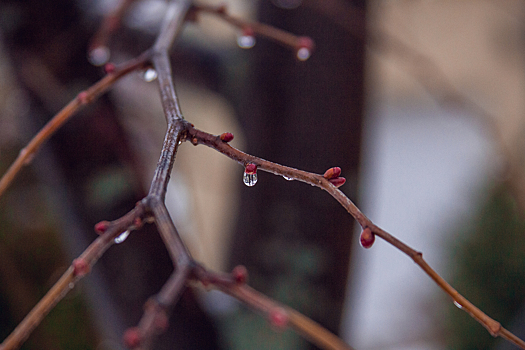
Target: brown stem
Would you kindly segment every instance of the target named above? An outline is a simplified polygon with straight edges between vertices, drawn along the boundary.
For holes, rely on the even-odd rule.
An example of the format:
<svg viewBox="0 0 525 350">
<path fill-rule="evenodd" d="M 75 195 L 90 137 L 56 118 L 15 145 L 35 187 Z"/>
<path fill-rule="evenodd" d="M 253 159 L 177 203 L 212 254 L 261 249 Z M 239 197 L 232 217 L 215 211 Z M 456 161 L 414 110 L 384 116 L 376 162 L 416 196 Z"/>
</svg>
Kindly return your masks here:
<svg viewBox="0 0 525 350">
<path fill-rule="evenodd" d="M 194 278 L 199 281 L 208 288 L 213 287 L 231 296 L 244 303 L 251 308 L 262 313 L 268 318 L 270 323 L 276 323 L 272 319 L 277 313 L 281 320 L 277 326 L 282 328 L 290 326 L 296 331 L 314 344 L 323 349 L 344 350 L 351 350 L 353 349 L 336 336 L 314 321 L 299 312 L 276 301 L 250 287 L 246 283 L 236 281 L 232 275 L 214 272 L 207 270 L 199 265 L 194 268 Z"/>
<path fill-rule="evenodd" d="M 525 350 L 525 342 L 502 327 L 499 322 L 489 317 L 460 294 L 423 260 L 422 254 L 374 224 L 359 209 L 347 196 L 323 176 L 284 166 L 244 153 L 232 147 L 217 136 L 201 131 L 191 127 L 188 131 L 188 137 L 194 145 L 203 144 L 216 150 L 243 165 L 250 163 L 256 164 L 258 169 L 307 183 L 325 190 L 335 199 L 353 216 L 363 229 L 369 227 L 373 233 L 389 243 L 407 255 L 446 293 L 469 314 L 480 323 L 494 336 L 500 336 Z"/>
<path fill-rule="evenodd" d="M 18 156 L 0 180 L 0 196 L 4 193 L 22 167 L 30 163 L 34 155 L 42 145 L 46 141 L 68 120 L 85 105 L 92 102 L 111 87 L 118 80 L 131 72 L 142 68 L 148 64 L 149 57 L 149 53 L 147 52 L 140 56 L 123 64 L 112 72 L 108 74 L 103 78 L 85 91 L 81 92 L 46 124 L 20 152 Z"/>
<path fill-rule="evenodd" d="M 55 284 L 20 323 L 15 329 L 0 345 L 1 350 L 9 350 L 18 349 L 27 338 L 43 319 L 66 294 L 74 287 L 75 283 L 83 277 L 98 260 L 107 249 L 114 243 L 114 239 L 122 233 L 127 230 L 133 229 L 137 218 L 141 219 L 144 214 L 144 209 L 140 203 L 134 209 L 124 216 L 119 219 L 109 223 L 107 229 L 104 234 L 99 237 L 80 255 Z"/>
<path fill-rule="evenodd" d="M 232 16 L 227 13 L 226 9 L 222 6 L 217 7 L 204 5 L 194 5 L 193 10 L 197 12 L 209 13 L 217 16 L 231 25 L 240 29 L 244 29 L 249 28 L 253 33 L 289 47 L 296 50 L 301 43 L 301 37 L 294 34 L 266 24 L 258 22 L 247 21 L 243 19 Z"/>
</svg>

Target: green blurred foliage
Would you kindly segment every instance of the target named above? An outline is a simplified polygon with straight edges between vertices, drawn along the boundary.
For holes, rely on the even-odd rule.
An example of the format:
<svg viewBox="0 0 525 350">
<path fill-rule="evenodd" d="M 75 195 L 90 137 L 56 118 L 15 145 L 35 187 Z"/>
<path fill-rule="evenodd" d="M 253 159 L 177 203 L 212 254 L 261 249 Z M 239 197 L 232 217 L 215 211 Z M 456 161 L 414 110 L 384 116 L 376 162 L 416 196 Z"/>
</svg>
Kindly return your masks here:
<svg viewBox="0 0 525 350">
<path fill-rule="evenodd" d="M 46 292 L 67 268 L 69 264 L 68 259 L 63 249 L 58 232 L 58 223 L 50 208 L 52 201 L 49 197 L 51 192 L 40 183 L 31 166 L 22 171 L 12 185 L 0 199 L 0 261 L 1 265 L 0 270 L 0 340 L 4 340 L 22 319 Z M 31 335 L 21 349 L 51 349 L 55 350 L 66 349 L 94 349 L 97 341 L 97 336 L 93 329 L 85 302 L 77 287 L 58 304 Z M 0 173 L 4 173 L 11 159 L 16 158 L 17 150 L 3 148 L 0 166 Z"/>
<path fill-rule="evenodd" d="M 456 289 L 487 314 L 505 326 L 511 325 L 515 316 L 525 300 L 525 220 L 510 192 L 504 185 L 493 189 L 481 205 L 471 224 L 462 230 L 453 245 L 451 264 L 453 277 L 451 281 Z M 449 337 L 448 344 L 450 349 L 466 350 L 487 349 L 494 347 L 496 340 L 479 324 L 466 313 L 452 307 L 448 316 Z"/>
</svg>

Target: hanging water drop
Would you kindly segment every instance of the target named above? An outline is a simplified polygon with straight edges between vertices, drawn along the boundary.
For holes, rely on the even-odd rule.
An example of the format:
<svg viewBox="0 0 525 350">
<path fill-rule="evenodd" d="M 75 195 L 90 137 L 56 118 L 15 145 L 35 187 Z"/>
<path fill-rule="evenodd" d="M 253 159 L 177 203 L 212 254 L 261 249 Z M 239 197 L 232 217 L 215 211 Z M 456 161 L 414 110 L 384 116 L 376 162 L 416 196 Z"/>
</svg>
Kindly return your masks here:
<svg viewBox="0 0 525 350">
<path fill-rule="evenodd" d="M 245 185 L 250 187 L 255 185 L 257 182 L 257 167 L 254 163 L 250 163 L 245 166 L 245 170 L 243 176 L 243 181 Z"/>
<path fill-rule="evenodd" d="M 143 75 L 143 79 L 147 82 L 150 82 L 155 80 L 156 79 L 158 75 L 156 70 L 152 68 L 150 68 L 146 70 Z"/>
<path fill-rule="evenodd" d="M 129 235 L 130 233 L 130 231 L 128 230 L 122 233 L 117 237 L 114 240 L 115 243 L 118 244 L 119 244 L 125 241 Z"/>
<path fill-rule="evenodd" d="M 288 177 L 283 175 L 282 177 L 286 180 L 289 181 L 293 181 L 294 179 L 295 178 Z"/>
<path fill-rule="evenodd" d="M 70 282 L 68 285 L 69 289 L 73 289 L 75 285 L 74 282 Z"/>
<path fill-rule="evenodd" d="M 245 185 L 250 187 L 255 185 L 257 182 L 257 175 L 256 173 L 252 174 L 249 174 L 245 172 L 243 176 L 243 181 Z"/>
<path fill-rule="evenodd" d="M 456 301 L 453 302 L 456 307 L 460 309 L 464 308 L 461 306 L 463 305 L 461 305 Z"/>
<path fill-rule="evenodd" d="M 311 53 L 309 49 L 305 47 L 301 47 L 298 51 L 297 49 L 297 58 L 301 61 L 306 61 L 311 55 Z"/>
<path fill-rule="evenodd" d="M 89 53 L 88 59 L 91 64 L 95 66 L 101 66 L 107 63 L 110 57 L 110 49 L 104 46 L 98 46 L 91 50 Z"/>
<path fill-rule="evenodd" d="M 255 46 L 256 40 L 254 36 L 252 35 L 248 35 L 243 33 L 242 35 L 238 36 L 237 41 L 238 46 L 244 49 L 249 49 Z"/>
</svg>

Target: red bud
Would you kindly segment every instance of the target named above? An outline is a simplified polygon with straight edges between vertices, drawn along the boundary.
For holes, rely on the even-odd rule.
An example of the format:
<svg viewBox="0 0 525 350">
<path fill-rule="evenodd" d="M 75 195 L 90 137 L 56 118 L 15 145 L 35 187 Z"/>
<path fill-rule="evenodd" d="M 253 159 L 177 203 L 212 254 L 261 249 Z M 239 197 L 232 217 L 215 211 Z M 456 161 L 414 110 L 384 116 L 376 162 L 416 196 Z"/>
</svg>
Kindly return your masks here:
<svg viewBox="0 0 525 350">
<path fill-rule="evenodd" d="M 343 177 L 336 177 L 338 178 L 333 178 L 329 180 L 334 186 L 339 187 L 343 185 L 346 181 L 347 180 Z"/>
<path fill-rule="evenodd" d="M 276 327 L 279 329 L 285 329 L 288 323 L 289 318 L 287 313 L 283 308 L 279 307 L 276 307 L 269 311 L 269 318 L 271 325 Z"/>
<path fill-rule="evenodd" d="M 133 327 L 126 330 L 124 334 L 123 339 L 124 344 L 126 347 L 131 349 L 139 347 L 141 343 L 142 339 L 141 340 L 142 337 L 140 331 L 137 327 Z"/>
<path fill-rule="evenodd" d="M 85 91 L 81 91 L 77 96 L 77 98 L 81 104 L 87 104 L 88 102 L 88 93 Z"/>
<path fill-rule="evenodd" d="M 360 243 L 362 247 L 367 249 L 372 247 L 373 244 L 375 240 L 375 235 L 371 230 L 370 228 L 366 227 L 362 232 L 360 236 Z"/>
<path fill-rule="evenodd" d="M 257 170 L 257 166 L 254 164 L 252 163 L 250 163 L 245 166 L 245 173 L 248 174 L 255 174 Z"/>
<path fill-rule="evenodd" d="M 229 142 L 233 140 L 234 136 L 232 133 L 227 132 L 220 135 L 220 139 L 224 142 Z"/>
<path fill-rule="evenodd" d="M 337 167 L 331 167 L 333 168 L 330 168 L 324 173 L 323 177 L 329 180 L 333 178 L 336 178 L 340 176 L 341 172 L 341 168 Z"/>
<path fill-rule="evenodd" d="M 305 48 L 309 50 L 310 52 L 314 49 L 315 45 L 313 40 L 309 37 L 303 36 L 302 37 L 298 37 L 297 40 L 296 48 L 298 49 Z"/>
<path fill-rule="evenodd" d="M 81 258 L 78 258 L 73 261 L 72 265 L 74 269 L 74 275 L 80 277 L 85 275 L 90 272 L 90 266 L 85 259 Z"/>
<path fill-rule="evenodd" d="M 114 73 L 115 69 L 116 69 L 115 64 L 111 63 L 107 63 L 106 65 L 105 63 L 104 70 L 106 74 L 110 74 Z"/>
<path fill-rule="evenodd" d="M 239 284 L 244 284 L 247 282 L 248 278 L 248 272 L 245 266 L 241 265 L 237 265 L 232 271 L 232 276 L 236 283 Z"/>
<path fill-rule="evenodd" d="M 103 234 L 108 228 L 110 224 L 110 222 L 106 221 L 101 221 L 95 225 L 95 230 L 98 235 Z"/>
</svg>

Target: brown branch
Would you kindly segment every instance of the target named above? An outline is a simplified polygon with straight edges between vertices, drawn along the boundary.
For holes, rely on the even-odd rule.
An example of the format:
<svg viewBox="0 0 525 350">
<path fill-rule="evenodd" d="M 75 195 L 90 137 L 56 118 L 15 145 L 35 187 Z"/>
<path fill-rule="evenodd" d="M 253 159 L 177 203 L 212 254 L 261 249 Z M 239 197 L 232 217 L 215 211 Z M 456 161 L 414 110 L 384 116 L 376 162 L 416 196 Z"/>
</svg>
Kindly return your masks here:
<svg viewBox="0 0 525 350">
<path fill-rule="evenodd" d="M 357 220 L 364 230 L 382 238 L 409 256 L 458 304 L 474 318 L 488 329 L 493 336 L 500 336 L 525 349 L 525 343 L 473 305 L 456 291 L 433 270 L 423 259 L 420 253 L 372 223 L 338 188 L 345 180 L 339 177 L 340 170 L 329 169 L 323 176 L 284 166 L 244 153 L 227 145 L 229 137 L 215 136 L 196 129 L 183 119 L 172 79 L 168 51 L 182 28 L 190 0 L 171 1 L 161 31 L 151 51 L 111 73 L 91 88 L 82 93 L 62 110 L 22 151 L 14 164 L 19 164 L 1 180 L 0 194 L 21 167 L 49 136 L 83 105 L 91 101 L 109 88 L 117 79 L 131 71 L 145 66 L 150 58 L 158 73 L 161 98 L 168 126 L 162 151 L 148 196 L 137 204 L 136 208 L 121 218 L 112 222 L 102 222 L 96 227 L 102 233 L 71 266 L 57 283 L 0 346 L 2 350 L 17 348 L 52 308 L 92 266 L 122 232 L 140 227 L 145 219 L 154 219 L 175 266 L 175 271 L 156 297 L 147 302 L 145 313 L 136 330 L 126 333 L 126 343 L 132 347 L 149 348 L 155 338 L 165 327 L 167 320 L 167 312 L 177 301 L 188 279 L 197 280 L 206 285 L 211 285 L 231 295 L 267 315 L 272 323 L 278 326 L 291 325 L 301 334 L 319 346 L 329 349 L 351 349 L 346 344 L 323 328 L 296 311 L 281 305 L 245 285 L 246 276 L 235 272 L 231 275 L 227 275 L 209 272 L 194 262 L 179 235 L 164 204 L 167 185 L 179 143 L 184 140 L 190 140 L 194 145 L 204 144 L 226 155 L 254 172 L 257 168 L 274 174 L 301 181 L 321 188 L 328 192 Z M 212 11 L 232 24 L 243 28 L 248 24 L 258 33 L 292 46 L 297 45 L 297 37 L 290 37 L 287 33 L 262 25 L 240 21 L 216 9 Z"/>
<path fill-rule="evenodd" d="M 74 286 L 77 282 L 91 270 L 91 268 L 108 248 L 114 243 L 114 239 L 119 236 L 122 232 L 129 230 L 133 230 L 137 228 L 137 219 L 141 220 L 145 213 L 143 204 L 139 202 L 135 208 L 119 219 L 112 222 L 105 222 L 100 228 L 103 233 L 76 259 L 62 276 L 15 329 L 0 345 L 0 349 L 7 350 L 18 349 L 31 333 L 40 323 L 43 319 L 54 307 Z"/>
<path fill-rule="evenodd" d="M 92 38 L 89 47 L 89 57 L 92 64 L 97 65 L 104 65 L 110 57 L 108 45 L 111 35 L 120 27 L 122 18 L 131 5 L 136 0 L 121 0 L 120 2 L 113 11 L 104 16 L 103 21 L 98 30 Z M 97 50 L 103 50 L 98 52 Z"/>
<path fill-rule="evenodd" d="M 310 184 L 326 191 L 344 207 L 356 220 L 364 230 L 369 229 L 375 235 L 386 241 L 410 257 L 427 275 L 465 311 L 486 328 L 493 337 L 500 336 L 525 350 L 525 342 L 502 327 L 499 322 L 491 318 L 475 306 L 459 293 L 423 260 L 422 253 L 412 248 L 376 225 L 360 211 L 356 205 L 325 176 L 307 172 L 277 164 L 242 152 L 232 147 L 218 136 L 207 133 L 191 127 L 188 132 L 188 138 L 194 145 L 203 144 L 216 150 L 243 165 L 254 164 L 261 170 Z"/>
<path fill-rule="evenodd" d="M 260 312 L 266 316 L 271 324 L 279 328 L 283 329 L 290 326 L 301 335 L 319 347 L 324 349 L 343 350 L 351 350 L 353 349 L 332 333 L 309 318 L 293 309 L 281 304 L 250 287 L 245 283 L 247 279 L 247 273 L 244 267 L 240 266 L 236 267 L 231 274 L 218 273 L 207 270 L 201 266 L 194 267 L 194 278 L 207 288 L 215 288 L 237 299 L 256 311 Z"/>
<path fill-rule="evenodd" d="M 84 106 L 92 102 L 105 92 L 122 77 L 138 69 L 144 68 L 148 63 L 149 57 L 149 53 L 147 52 L 142 55 L 125 63 L 114 69 L 92 86 L 86 90 L 81 92 L 49 121 L 20 152 L 18 156 L 0 180 L 0 196 L 2 195 L 14 179 L 19 171 L 26 165 L 30 163 L 33 157 L 42 145 L 46 141 L 67 121 Z"/>
<path fill-rule="evenodd" d="M 197 14 L 200 12 L 214 15 L 225 21 L 231 25 L 240 29 L 248 33 L 261 36 L 291 48 L 297 51 L 304 47 L 309 51 L 308 56 L 299 59 L 304 60 L 308 58 L 314 48 L 314 43 L 310 38 L 296 35 L 273 26 L 258 22 L 250 21 L 235 17 L 228 14 L 225 6 L 193 5 L 192 10 Z"/>
</svg>

